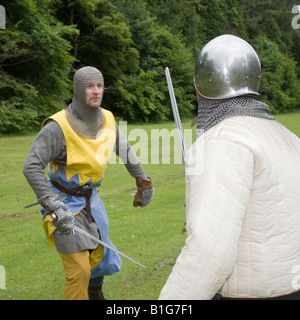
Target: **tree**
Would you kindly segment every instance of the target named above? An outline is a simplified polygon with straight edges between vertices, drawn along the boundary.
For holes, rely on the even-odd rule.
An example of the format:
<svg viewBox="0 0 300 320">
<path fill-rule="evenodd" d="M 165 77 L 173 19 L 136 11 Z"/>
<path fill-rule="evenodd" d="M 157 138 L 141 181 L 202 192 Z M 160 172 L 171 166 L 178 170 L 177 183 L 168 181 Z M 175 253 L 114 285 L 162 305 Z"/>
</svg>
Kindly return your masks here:
<svg viewBox="0 0 300 320">
<path fill-rule="evenodd" d="M 147 3 L 147 8 L 157 19 L 160 25 L 167 25 L 173 34 L 178 34 L 182 35 L 182 39 L 187 46 L 192 48 L 195 59 L 200 50 L 208 41 L 221 34 L 226 33 L 235 34 L 244 37 L 245 35 L 245 31 L 239 6 L 237 0 L 228 0 L 224 1 L 220 0 L 183 0 L 179 1 L 173 0 L 158 0 L 154 1 L 150 0 L 145 0 Z"/>
<path fill-rule="evenodd" d="M 130 27 L 134 44 L 139 53 L 140 68 L 143 69 L 141 73 L 151 79 L 151 84 L 143 83 L 143 91 L 144 96 L 141 102 L 137 96 L 133 111 L 138 115 L 137 119 L 147 121 L 156 121 L 164 119 L 173 119 L 165 73 L 165 67 L 169 67 L 172 75 L 173 84 L 179 108 L 182 115 L 190 115 L 194 108 L 194 104 L 193 73 L 193 59 L 192 50 L 186 46 L 182 36 L 171 32 L 170 28 L 166 26 L 162 26 L 157 23 L 156 19 L 151 16 L 147 7 L 143 0 L 136 0 L 126 4 L 121 0 L 114 0 L 113 2 L 126 18 Z M 147 97 L 148 112 L 145 112 L 144 117 L 139 111 L 145 102 L 145 97 Z"/>
<path fill-rule="evenodd" d="M 13 132 L 33 128 L 50 113 L 60 110 L 69 94 L 70 83 L 66 76 L 68 68 L 72 60 L 69 50 L 71 49 L 70 43 L 63 37 L 76 32 L 72 27 L 66 27 L 56 21 L 51 14 L 47 0 L 38 1 L 21 1 L 13 0 L 4 2 L 7 15 L 7 29 L 0 32 L 0 95 L 1 99 L 0 112 L 0 132 Z"/>
<path fill-rule="evenodd" d="M 110 1 L 104 0 L 83 1 L 79 0 L 73 1 L 57 1 L 57 17 L 65 24 L 75 24 L 80 33 L 71 39 L 74 48 L 73 53 L 76 60 L 74 67 L 77 68 L 83 65 L 92 65 L 100 69 L 104 75 L 105 83 L 105 93 L 103 107 L 113 111 L 116 116 L 124 118 L 129 121 L 134 120 L 147 120 L 147 115 L 151 109 L 149 100 L 153 94 L 153 90 L 142 89 L 152 85 L 153 74 L 141 71 L 139 67 L 139 53 L 134 45 L 130 28 L 126 22 L 125 18 Z"/>
<path fill-rule="evenodd" d="M 228 33 L 241 37 L 252 44 L 259 51 L 259 55 L 263 62 L 263 78 L 261 86 L 261 97 L 270 104 L 273 113 L 291 110 L 300 107 L 299 95 L 300 85 L 297 77 L 300 73 L 299 61 L 300 37 L 299 33 L 291 28 L 291 9 L 294 5 L 292 1 L 276 0 L 257 0 L 253 1 L 239 0 L 203 0 L 199 1 L 187 0 L 176 1 L 172 0 L 145 0 L 152 15 L 156 17 L 160 24 L 168 25 L 173 34 L 181 34 L 185 43 L 193 49 L 194 59 L 196 59 L 197 43 L 203 45 L 212 39 L 222 34 Z M 272 63 L 277 64 L 272 68 Z M 272 48 L 274 52 L 268 49 Z"/>
<path fill-rule="evenodd" d="M 72 36 L 69 40 L 73 45 L 73 53 L 76 63 L 72 66 L 92 65 L 98 68 L 103 72 L 105 80 L 105 94 L 103 107 L 113 111 L 116 116 L 131 121 L 156 121 L 170 117 L 169 111 L 163 104 L 166 98 L 167 90 L 162 61 L 159 51 L 165 44 L 173 46 L 174 53 L 177 48 L 170 43 L 175 41 L 180 53 L 183 44 L 176 40 L 176 36 L 165 30 L 167 34 L 160 44 L 157 37 L 160 28 L 148 14 L 144 5 L 143 1 L 133 1 L 125 4 L 121 1 L 96 0 L 86 1 L 79 0 L 71 1 L 56 0 L 56 17 L 65 24 L 75 25 L 80 32 L 78 35 Z M 181 94 L 179 98 L 183 100 L 182 108 L 186 111 L 192 108 L 188 101 L 188 95 Z M 186 71 L 182 66 L 186 66 L 190 54 L 188 49 L 183 58 L 175 64 L 181 64 L 182 73 Z M 178 53 L 173 54 L 174 58 L 178 56 Z M 187 69 L 191 70 L 189 65 Z"/>
<path fill-rule="evenodd" d="M 261 88 L 261 98 L 270 104 L 273 113 L 291 110 L 300 106 L 299 80 L 300 70 L 300 32 L 291 28 L 293 0 L 257 0 L 253 1 L 239 0 L 87 0 L 4 0 L 1 4 L 6 8 L 6 30 L 0 30 L 0 133 L 19 131 L 37 127 L 44 118 L 66 106 L 72 96 L 72 79 L 74 70 L 84 65 L 93 65 L 103 72 L 105 80 L 105 91 L 103 107 L 112 110 L 116 117 L 123 118 L 129 121 L 158 121 L 164 119 L 172 119 L 170 104 L 164 69 L 169 66 L 180 113 L 187 116 L 196 108 L 193 81 L 193 67 L 200 49 L 209 41 L 215 37 L 225 33 L 229 33 L 242 37 L 256 49 L 262 61 L 263 73 Z"/>
<path fill-rule="evenodd" d="M 270 40 L 265 35 L 256 38 L 253 43 L 260 57 L 262 65 L 262 79 L 260 92 L 262 101 L 266 102 L 270 107 L 270 111 L 274 114 L 276 114 L 296 109 L 299 103 L 300 95 L 299 83 L 296 72 L 296 61 L 285 56 L 281 53 L 277 44 Z"/>
</svg>

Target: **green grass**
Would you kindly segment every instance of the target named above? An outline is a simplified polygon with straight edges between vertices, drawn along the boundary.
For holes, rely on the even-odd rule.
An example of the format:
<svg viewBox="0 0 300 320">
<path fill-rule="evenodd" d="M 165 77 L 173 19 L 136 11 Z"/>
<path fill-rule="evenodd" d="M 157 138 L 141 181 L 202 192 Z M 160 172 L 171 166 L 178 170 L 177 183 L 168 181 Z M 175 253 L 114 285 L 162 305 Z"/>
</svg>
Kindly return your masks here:
<svg viewBox="0 0 300 320">
<path fill-rule="evenodd" d="M 148 163 L 143 165 L 146 172 L 152 179 L 155 190 L 155 195 L 151 204 L 144 208 L 136 208 L 132 207 L 133 197 L 136 189 L 135 181 L 129 174 L 124 166 L 120 164 L 110 164 L 99 192 L 108 212 L 110 224 L 110 237 L 118 249 L 148 267 L 144 269 L 123 258 L 123 263 L 121 272 L 105 278 L 104 295 L 111 300 L 147 300 L 156 299 L 168 277 L 184 243 L 186 235 L 181 233 L 185 220 L 185 186 L 184 173 L 182 164 L 161 164 L 150 164 L 151 155 L 149 142 Z M 39 207 L 24 209 L 24 205 L 35 201 L 35 196 L 22 174 L 23 166 L 35 134 L 23 136 L 8 136 L 0 137 L 0 259 L 0 265 L 5 267 L 6 275 L 6 289 L 0 289 L 0 300 L 54 300 L 61 299 L 64 282 L 64 272 L 58 253 L 49 247 L 45 239 Z M 300 136 L 300 111 L 296 113 L 276 116 L 276 119 Z M 166 129 L 170 131 L 174 128 L 174 124 L 170 122 L 152 125 L 128 125 L 128 133 L 137 128 L 145 130 L 151 136 L 151 129 Z M 153 145 L 154 156 L 165 147 Z M 183 128 L 189 128 L 190 120 L 183 122 Z"/>
<path fill-rule="evenodd" d="M 298 111 L 291 113 L 283 114 L 275 116 L 276 120 L 288 128 L 293 132 L 299 137 L 300 137 L 300 112 L 298 109 Z"/>
</svg>

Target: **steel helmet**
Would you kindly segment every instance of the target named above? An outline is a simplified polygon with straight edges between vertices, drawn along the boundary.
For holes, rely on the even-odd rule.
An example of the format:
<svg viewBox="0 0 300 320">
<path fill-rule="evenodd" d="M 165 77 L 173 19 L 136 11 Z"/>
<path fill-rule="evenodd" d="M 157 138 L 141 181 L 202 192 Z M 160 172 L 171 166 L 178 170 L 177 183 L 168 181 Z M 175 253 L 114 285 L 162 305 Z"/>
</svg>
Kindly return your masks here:
<svg viewBox="0 0 300 320">
<path fill-rule="evenodd" d="M 203 47 L 197 58 L 194 70 L 194 81 L 195 87 L 201 96 L 208 99 L 225 99 L 243 95 L 252 94 L 259 95 L 258 91 L 261 77 L 261 65 L 257 54 L 250 44 L 238 37 L 231 35 L 222 35 L 212 40 Z"/>
</svg>

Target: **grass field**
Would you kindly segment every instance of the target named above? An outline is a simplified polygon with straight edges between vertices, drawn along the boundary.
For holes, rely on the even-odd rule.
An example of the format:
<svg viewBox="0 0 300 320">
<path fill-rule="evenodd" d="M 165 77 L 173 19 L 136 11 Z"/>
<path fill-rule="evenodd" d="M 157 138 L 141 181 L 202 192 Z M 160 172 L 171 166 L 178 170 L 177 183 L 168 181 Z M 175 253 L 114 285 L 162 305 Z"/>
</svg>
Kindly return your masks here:
<svg viewBox="0 0 300 320">
<path fill-rule="evenodd" d="M 145 164 L 143 166 L 147 174 L 152 178 L 155 189 L 155 196 L 151 204 L 144 208 L 136 208 L 132 206 L 133 196 L 136 190 L 135 181 L 128 173 L 123 164 L 110 164 L 105 178 L 98 191 L 107 209 L 110 223 L 110 237 L 119 250 L 145 265 L 146 270 L 123 258 L 122 271 L 105 279 L 104 292 L 108 299 L 119 300 L 156 300 L 184 243 L 186 235 L 181 233 L 185 220 L 185 196 L 184 173 L 182 164 L 175 164 L 171 155 L 171 163 Z M 26 157 L 34 138 L 35 134 L 20 136 L 6 136 L 0 137 L 0 265 L 0 277 L 5 275 L 4 287 L 0 278 L 0 300 L 54 300 L 61 299 L 64 282 L 64 272 L 59 256 L 47 243 L 44 234 L 39 207 L 24 209 L 24 205 L 35 201 L 35 196 L 23 176 L 22 171 Z M 276 119 L 287 127 L 300 137 L 300 111 L 290 114 L 277 116 Z M 174 123 L 168 122 L 154 125 L 128 125 L 128 133 L 137 128 L 143 129 L 150 136 L 151 129 L 166 129 L 170 131 L 174 129 Z M 160 153 L 164 146 L 152 145 L 153 154 Z M 183 122 L 183 128 L 189 128 L 190 120 Z M 144 152 L 143 147 L 137 154 Z M 150 151 L 150 142 L 148 146 Z"/>
</svg>

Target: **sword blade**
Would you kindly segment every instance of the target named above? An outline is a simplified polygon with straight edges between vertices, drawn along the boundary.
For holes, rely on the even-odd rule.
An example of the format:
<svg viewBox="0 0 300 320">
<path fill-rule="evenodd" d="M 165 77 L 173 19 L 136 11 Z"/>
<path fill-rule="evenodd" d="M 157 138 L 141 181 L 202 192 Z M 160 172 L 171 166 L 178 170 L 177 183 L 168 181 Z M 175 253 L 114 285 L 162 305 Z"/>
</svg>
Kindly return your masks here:
<svg viewBox="0 0 300 320">
<path fill-rule="evenodd" d="M 99 239 L 95 237 L 87 232 L 76 226 L 74 226 L 74 231 L 76 231 L 82 234 L 96 242 L 106 247 L 122 256 L 136 264 L 144 268 L 146 268 L 147 267 L 143 265 L 131 258 L 121 252 L 115 248 L 111 246 Z"/>
<path fill-rule="evenodd" d="M 41 203 L 38 201 L 35 202 L 24 206 L 24 208 L 29 208 L 37 205 Z"/>
<path fill-rule="evenodd" d="M 42 204 L 38 201 L 37 201 L 35 202 L 34 202 L 30 204 L 24 206 L 24 208 L 28 208 L 38 205 Z M 59 196 L 62 197 L 66 195 L 65 193 L 60 193 Z"/>
<path fill-rule="evenodd" d="M 115 248 L 107 244 L 101 240 L 93 236 L 87 232 L 76 226 L 74 226 L 74 231 L 76 231 L 82 234 L 100 244 L 106 247 L 122 256 L 140 266 L 144 268 L 146 268 L 147 267 L 143 265 L 131 258 L 121 252 Z M 25 206 L 24 207 L 24 208 L 28 208 L 36 205 L 41 203 L 39 203 L 38 201 Z M 51 216 L 55 221 L 57 218 L 53 212 L 51 215 Z M 62 193 L 61 192 L 60 196 L 66 195 Z"/>
<path fill-rule="evenodd" d="M 170 74 L 169 69 L 167 66 L 165 69 L 166 76 L 169 92 L 172 108 L 174 118 L 177 130 L 182 157 L 183 163 L 184 168 L 185 168 L 186 156 L 186 149 L 185 140 L 184 138 L 182 126 L 177 104 L 175 95 L 171 78 Z"/>
</svg>

